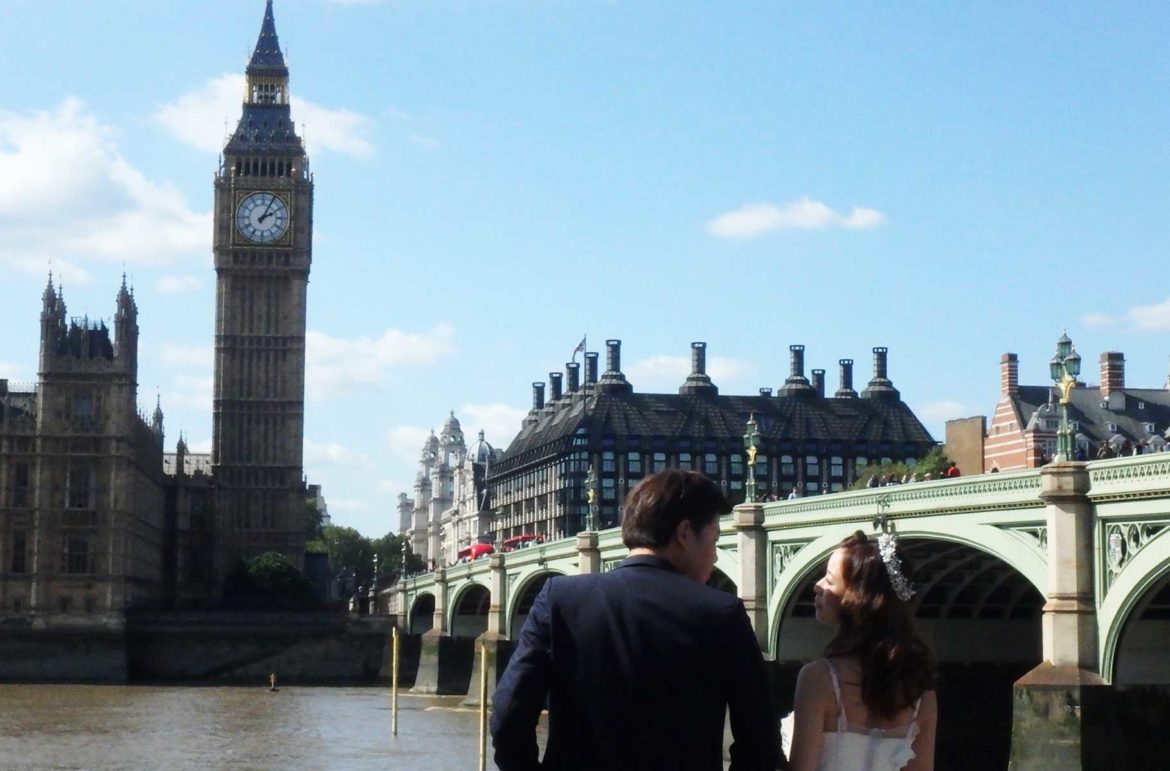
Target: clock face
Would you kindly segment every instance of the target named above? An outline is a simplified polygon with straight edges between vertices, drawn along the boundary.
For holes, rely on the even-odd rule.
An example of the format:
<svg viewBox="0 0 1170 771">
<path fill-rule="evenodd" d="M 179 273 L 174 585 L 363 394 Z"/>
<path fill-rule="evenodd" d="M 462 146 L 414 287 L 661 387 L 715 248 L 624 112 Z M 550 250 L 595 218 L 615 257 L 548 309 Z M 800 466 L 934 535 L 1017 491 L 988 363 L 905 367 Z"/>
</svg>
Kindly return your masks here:
<svg viewBox="0 0 1170 771">
<path fill-rule="evenodd" d="M 241 201 L 237 210 L 236 218 L 238 230 L 249 240 L 260 243 L 270 243 L 278 239 L 286 232 L 289 222 L 289 213 L 286 203 L 278 196 L 270 192 L 257 192 L 249 195 Z"/>
</svg>

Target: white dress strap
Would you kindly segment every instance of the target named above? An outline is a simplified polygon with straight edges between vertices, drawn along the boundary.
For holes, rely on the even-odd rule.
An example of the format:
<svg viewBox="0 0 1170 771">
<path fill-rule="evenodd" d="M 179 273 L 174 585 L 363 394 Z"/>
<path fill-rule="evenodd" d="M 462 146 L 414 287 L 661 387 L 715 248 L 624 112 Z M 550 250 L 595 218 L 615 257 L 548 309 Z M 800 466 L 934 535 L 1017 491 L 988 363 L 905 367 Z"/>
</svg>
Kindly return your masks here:
<svg viewBox="0 0 1170 771">
<path fill-rule="evenodd" d="M 838 708 L 837 725 L 837 732 L 844 733 L 847 729 L 847 723 L 844 706 L 837 674 L 836 669 L 829 658 L 824 658 L 823 661 L 829 674 L 834 692 Z"/>
</svg>

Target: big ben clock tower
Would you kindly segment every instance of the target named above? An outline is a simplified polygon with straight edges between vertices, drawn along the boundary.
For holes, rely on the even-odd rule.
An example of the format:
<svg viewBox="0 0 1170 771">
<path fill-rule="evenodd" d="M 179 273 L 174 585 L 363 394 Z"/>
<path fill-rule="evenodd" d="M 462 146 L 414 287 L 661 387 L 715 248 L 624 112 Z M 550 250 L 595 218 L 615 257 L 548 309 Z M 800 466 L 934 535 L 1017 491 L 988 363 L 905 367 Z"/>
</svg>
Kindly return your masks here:
<svg viewBox="0 0 1170 771">
<path fill-rule="evenodd" d="M 304 548 L 303 450 L 306 298 L 312 247 L 313 183 L 304 146 L 294 129 L 289 107 L 289 73 L 276 36 L 272 0 L 268 0 L 260 34 L 246 71 L 246 86 L 240 122 L 225 146 L 215 185 L 213 249 L 217 276 L 212 469 L 215 487 L 215 572 L 218 585 L 239 559 L 248 559 L 266 551 L 279 551 L 301 568 Z"/>
</svg>

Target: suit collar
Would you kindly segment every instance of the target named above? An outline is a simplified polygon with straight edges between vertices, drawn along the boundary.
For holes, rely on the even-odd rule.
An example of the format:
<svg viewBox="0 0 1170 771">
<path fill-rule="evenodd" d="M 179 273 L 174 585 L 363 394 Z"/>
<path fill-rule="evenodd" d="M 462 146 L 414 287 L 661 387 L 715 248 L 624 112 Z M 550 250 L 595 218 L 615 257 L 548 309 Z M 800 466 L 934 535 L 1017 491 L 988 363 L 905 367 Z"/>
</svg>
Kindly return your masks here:
<svg viewBox="0 0 1170 771">
<path fill-rule="evenodd" d="M 649 555 L 638 555 L 628 557 L 616 566 L 616 568 L 641 567 L 646 567 L 664 569 L 675 573 L 679 573 L 676 567 L 668 561 L 660 557 Z"/>
</svg>

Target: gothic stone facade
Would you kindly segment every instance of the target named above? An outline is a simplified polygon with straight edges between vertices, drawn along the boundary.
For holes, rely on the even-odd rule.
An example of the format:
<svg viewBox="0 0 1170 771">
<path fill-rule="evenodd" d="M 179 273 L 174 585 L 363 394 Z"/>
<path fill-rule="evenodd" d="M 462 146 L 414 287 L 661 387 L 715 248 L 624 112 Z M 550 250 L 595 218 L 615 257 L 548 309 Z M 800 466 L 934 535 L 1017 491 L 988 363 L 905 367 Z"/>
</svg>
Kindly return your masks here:
<svg viewBox="0 0 1170 771">
<path fill-rule="evenodd" d="M 148 425 L 137 411 L 137 307 L 124 279 L 117 300 L 113 339 L 104 324 L 67 318 L 64 301 L 50 279 L 42 315 L 39 383 L 19 388 L 0 380 L 0 610 L 21 613 L 117 613 L 133 607 L 197 607 L 215 604 L 226 576 L 239 560 L 278 550 L 299 567 L 303 562 L 305 495 L 302 456 L 303 439 L 306 295 L 311 253 L 313 182 L 304 148 L 291 121 L 287 72 L 268 1 L 258 42 L 249 64 L 241 118 L 226 147 L 215 181 L 214 255 L 217 281 L 212 455 L 190 454 L 181 436 L 175 454 L 164 456 L 161 408 Z"/>
<path fill-rule="evenodd" d="M 118 294 L 113 339 L 107 326 L 84 319 L 67 319 L 65 301 L 50 279 L 42 300 L 39 383 L 22 387 L 0 381 L 0 612 L 42 616 L 83 613 L 93 616 L 116 613 L 132 606 L 154 606 L 163 601 L 166 583 L 164 559 L 165 516 L 162 459 L 163 425 L 159 409 L 149 424 L 137 411 L 137 306 L 124 281 Z"/>
</svg>

